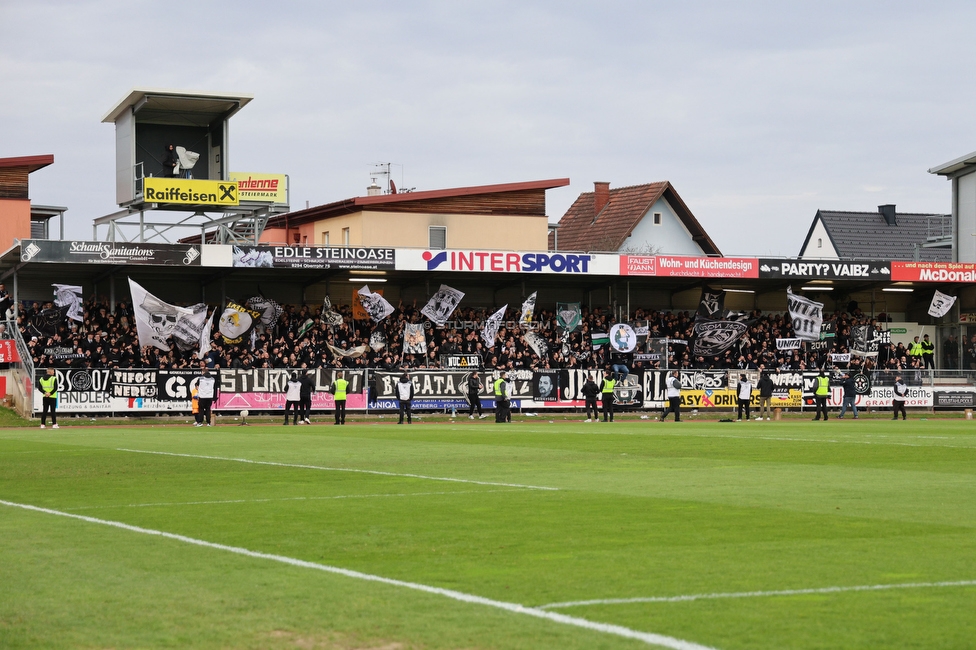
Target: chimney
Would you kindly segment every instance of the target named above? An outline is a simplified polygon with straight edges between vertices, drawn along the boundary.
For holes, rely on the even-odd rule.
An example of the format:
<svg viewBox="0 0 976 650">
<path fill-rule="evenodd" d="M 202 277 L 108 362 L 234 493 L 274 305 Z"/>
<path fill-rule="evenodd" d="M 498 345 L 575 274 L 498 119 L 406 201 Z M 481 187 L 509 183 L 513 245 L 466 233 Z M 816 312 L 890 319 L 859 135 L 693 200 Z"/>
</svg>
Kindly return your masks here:
<svg viewBox="0 0 976 650">
<path fill-rule="evenodd" d="M 896 217 L 896 204 L 887 204 L 878 206 L 879 213 L 882 215 L 885 221 L 888 226 L 897 226 Z"/>
<path fill-rule="evenodd" d="M 609 202 L 610 198 L 609 182 L 594 182 L 594 219 L 600 213 Z"/>
<path fill-rule="evenodd" d="M 367 196 L 378 196 L 382 194 L 382 188 L 376 183 L 376 179 L 373 177 L 371 184 L 367 188 Z"/>
</svg>

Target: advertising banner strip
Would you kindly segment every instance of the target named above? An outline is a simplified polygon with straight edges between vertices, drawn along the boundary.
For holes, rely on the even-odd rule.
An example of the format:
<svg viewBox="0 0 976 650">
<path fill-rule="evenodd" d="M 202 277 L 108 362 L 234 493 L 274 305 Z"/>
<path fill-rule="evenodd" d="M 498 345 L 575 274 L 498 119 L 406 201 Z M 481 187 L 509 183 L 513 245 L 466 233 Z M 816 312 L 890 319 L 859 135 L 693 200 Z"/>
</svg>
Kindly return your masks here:
<svg viewBox="0 0 976 650">
<path fill-rule="evenodd" d="M 389 270 L 394 270 L 396 254 L 394 248 L 331 247 L 282 246 L 234 246 L 232 266 L 240 268 L 288 268 L 333 269 Z"/>
<path fill-rule="evenodd" d="M 281 205 L 288 205 L 288 199 L 287 176 L 283 174 L 266 174 L 239 172 L 230 172 L 230 180 L 237 183 L 239 201 L 269 201 Z"/>
<path fill-rule="evenodd" d="M 143 198 L 145 203 L 193 205 L 217 205 L 234 206 L 239 205 L 238 183 L 233 181 L 148 177 L 143 180 Z"/>
<path fill-rule="evenodd" d="M 620 274 L 619 255 L 601 254 L 549 252 L 515 252 L 480 250 L 435 250 L 397 249 L 396 270 L 425 271 L 446 271 L 500 273 L 560 274 L 573 275 L 600 275 L 615 276 Z"/>
<path fill-rule="evenodd" d="M 813 260 L 809 261 L 774 259 L 759 259 L 759 277 L 763 278 L 807 280 L 805 279 L 868 279 L 878 281 L 893 280 L 893 263 L 885 261 L 855 260 L 832 261 L 828 260 Z"/>
<path fill-rule="evenodd" d="M 891 263 L 891 280 L 896 281 L 955 283 L 971 283 L 976 282 L 976 263 L 922 262 L 900 262 L 896 261 Z"/>
<path fill-rule="evenodd" d="M 21 262 L 84 264 L 184 266 L 200 266 L 201 255 L 199 246 L 186 244 L 157 244 L 118 242 L 103 242 L 68 240 L 61 241 L 49 240 L 26 239 L 21 241 Z"/>
</svg>

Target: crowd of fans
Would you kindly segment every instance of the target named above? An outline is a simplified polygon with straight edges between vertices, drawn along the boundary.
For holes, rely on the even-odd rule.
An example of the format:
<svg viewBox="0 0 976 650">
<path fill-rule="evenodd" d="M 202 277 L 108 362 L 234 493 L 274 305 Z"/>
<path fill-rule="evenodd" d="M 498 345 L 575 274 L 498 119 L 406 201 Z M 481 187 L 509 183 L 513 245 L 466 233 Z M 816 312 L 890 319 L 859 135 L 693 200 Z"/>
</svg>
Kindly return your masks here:
<svg viewBox="0 0 976 650">
<path fill-rule="evenodd" d="M 850 353 L 852 328 L 876 322 L 860 313 L 836 312 L 825 317 L 836 326 L 832 350 L 777 351 L 777 339 L 794 337 L 788 315 L 754 311 L 747 315 L 748 331 L 728 350 L 718 357 L 693 356 L 694 312 L 676 312 L 636 309 L 627 321 L 647 327 L 649 338 L 689 342 L 669 344 L 667 361 L 640 354 L 618 355 L 606 346 L 594 349 L 591 334 L 608 332 L 617 321 L 609 308 L 583 308 L 579 330 L 566 334 L 558 329 L 554 312 L 538 310 L 531 326 L 543 339 L 547 348 L 542 354 L 525 339 L 525 328 L 518 325 L 519 311 L 510 309 L 491 349 L 482 340 L 482 325 L 492 310 L 460 306 L 446 326 L 439 328 L 422 316 L 416 304 L 400 304 L 396 312 L 378 324 L 368 320 L 354 320 L 349 306 L 334 308 L 343 316 L 341 325 L 330 327 L 322 318 L 322 308 L 286 305 L 274 327 L 262 328 L 241 344 L 225 345 L 215 326 L 210 350 L 200 361 L 197 349 L 181 351 L 174 343 L 171 352 L 139 344 L 131 306 L 121 301 L 112 311 L 104 299 L 94 298 L 85 303 L 84 321 L 63 320 L 43 330 L 36 325 L 42 311 L 52 306 L 35 302 L 22 305 L 16 322 L 38 367 L 109 368 L 180 368 L 205 366 L 225 368 L 305 368 L 330 367 L 395 369 L 440 367 L 441 354 L 479 354 L 486 369 L 574 368 L 597 369 L 624 362 L 632 371 L 642 368 L 808 370 L 827 365 L 845 369 L 906 371 L 923 368 L 922 356 L 912 356 L 904 345 L 881 346 L 877 358 L 852 355 L 850 363 L 834 363 L 826 353 Z M 426 354 L 403 354 L 404 323 L 425 323 Z M 976 336 L 965 344 L 964 368 L 976 367 Z M 945 355 L 939 367 L 958 367 L 958 359 Z M 371 348 L 371 334 L 378 328 L 385 336 L 385 345 L 380 348 L 374 335 Z M 359 357 L 350 354 L 361 345 L 366 349 Z"/>
</svg>

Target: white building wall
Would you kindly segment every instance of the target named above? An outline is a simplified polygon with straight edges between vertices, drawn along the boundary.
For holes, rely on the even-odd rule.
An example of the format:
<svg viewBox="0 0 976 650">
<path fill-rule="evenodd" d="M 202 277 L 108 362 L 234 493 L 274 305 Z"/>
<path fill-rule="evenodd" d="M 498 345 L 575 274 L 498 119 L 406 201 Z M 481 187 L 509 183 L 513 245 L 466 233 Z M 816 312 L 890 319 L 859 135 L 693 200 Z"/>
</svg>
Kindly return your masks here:
<svg viewBox="0 0 976 650">
<path fill-rule="evenodd" d="M 817 218 L 813 230 L 812 234 L 805 248 L 800 252 L 799 257 L 806 259 L 839 259 L 839 256 L 833 246 L 821 219 Z"/>
<path fill-rule="evenodd" d="M 976 212 L 976 173 L 970 173 L 956 178 L 956 195 L 955 200 L 956 226 L 957 262 L 976 262 Z"/>
<path fill-rule="evenodd" d="M 663 196 L 654 204 L 642 218 L 632 232 L 631 236 L 626 239 L 619 249 L 620 252 L 631 252 L 643 254 L 663 254 L 693 256 L 705 256 L 704 252 L 693 240 L 691 234 Z M 660 225 L 654 225 L 654 213 L 661 213 Z"/>
</svg>

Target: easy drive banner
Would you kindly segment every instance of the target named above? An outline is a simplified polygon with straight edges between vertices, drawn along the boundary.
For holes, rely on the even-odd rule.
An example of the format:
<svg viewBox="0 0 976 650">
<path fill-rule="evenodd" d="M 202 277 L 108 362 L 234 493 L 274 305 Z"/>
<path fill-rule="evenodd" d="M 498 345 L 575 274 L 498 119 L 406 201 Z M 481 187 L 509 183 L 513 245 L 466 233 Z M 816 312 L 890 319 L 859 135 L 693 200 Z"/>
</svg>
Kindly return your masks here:
<svg viewBox="0 0 976 650">
<path fill-rule="evenodd" d="M 139 265 L 176 266 L 200 266 L 200 247 L 193 245 L 167 244 L 155 244 L 120 242 L 63 241 L 27 239 L 21 241 L 21 262 L 30 262 L 78 264 Z"/>
</svg>

